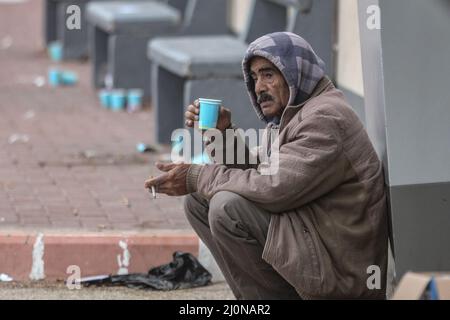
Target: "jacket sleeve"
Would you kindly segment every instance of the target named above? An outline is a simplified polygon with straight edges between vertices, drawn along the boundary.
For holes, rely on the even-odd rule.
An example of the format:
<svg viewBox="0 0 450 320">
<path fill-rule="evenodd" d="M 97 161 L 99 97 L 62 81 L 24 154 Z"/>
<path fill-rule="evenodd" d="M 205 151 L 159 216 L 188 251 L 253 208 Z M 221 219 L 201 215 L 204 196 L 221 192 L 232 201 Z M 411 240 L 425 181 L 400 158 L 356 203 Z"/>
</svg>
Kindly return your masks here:
<svg viewBox="0 0 450 320">
<path fill-rule="evenodd" d="M 347 163 L 342 146 L 342 139 L 338 125 L 333 117 L 316 112 L 301 121 L 289 136 L 290 140 L 281 146 L 278 153 L 278 170 L 271 174 L 262 174 L 260 168 L 242 170 L 228 168 L 222 165 L 216 165 L 193 166 L 188 173 L 188 192 L 197 191 L 210 200 L 218 191 L 229 191 L 240 195 L 274 213 L 279 213 L 302 206 L 327 193 L 343 182 Z M 272 157 L 277 155 L 277 152 L 272 151 Z"/>
</svg>

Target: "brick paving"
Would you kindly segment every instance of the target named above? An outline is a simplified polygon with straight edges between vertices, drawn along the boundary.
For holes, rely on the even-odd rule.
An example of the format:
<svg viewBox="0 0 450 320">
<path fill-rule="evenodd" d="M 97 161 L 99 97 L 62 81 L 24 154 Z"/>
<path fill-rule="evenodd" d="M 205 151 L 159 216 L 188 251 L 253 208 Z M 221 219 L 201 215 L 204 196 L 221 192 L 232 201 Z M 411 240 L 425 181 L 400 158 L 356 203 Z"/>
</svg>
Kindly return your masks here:
<svg viewBox="0 0 450 320">
<path fill-rule="evenodd" d="M 23 3 L 13 4 L 0 4 L 0 229 L 30 229 L 113 230 L 190 229 L 182 211 L 182 199 L 160 196 L 154 201 L 143 187 L 145 179 L 151 174 L 158 174 L 153 164 L 162 154 L 139 154 L 135 148 L 137 142 L 152 143 L 153 114 L 150 107 L 136 114 L 118 113 L 102 109 L 90 84 L 90 65 L 86 62 L 66 62 L 61 64 L 61 68 L 77 71 L 81 80 L 75 87 L 51 88 L 46 84 L 38 86 L 46 76 L 49 66 L 55 65 L 46 55 L 42 38 L 42 0 L 31 0 Z M 29 141 L 22 141 L 20 135 L 26 135 Z M 11 144 L 14 133 L 19 140 Z"/>
</svg>

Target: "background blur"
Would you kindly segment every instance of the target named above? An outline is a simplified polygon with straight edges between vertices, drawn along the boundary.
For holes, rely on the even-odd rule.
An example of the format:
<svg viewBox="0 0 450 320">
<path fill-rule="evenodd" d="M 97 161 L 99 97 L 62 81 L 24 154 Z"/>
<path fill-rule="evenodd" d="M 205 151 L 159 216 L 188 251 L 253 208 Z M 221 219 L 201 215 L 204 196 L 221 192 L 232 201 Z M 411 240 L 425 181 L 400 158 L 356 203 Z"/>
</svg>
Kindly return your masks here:
<svg viewBox="0 0 450 320">
<path fill-rule="evenodd" d="M 391 238 L 395 253 L 395 270 L 391 255 L 389 280 L 391 285 L 408 271 L 444 271 L 450 268 L 449 242 L 450 150 L 450 91 L 448 87 L 450 44 L 450 6 L 448 0 L 339 0 L 335 1 L 313 0 L 228 0 L 224 12 L 210 14 L 222 0 L 124 1 L 0 0 L 0 257 L 0 273 L 19 281 L 66 279 L 69 265 L 79 266 L 83 276 L 124 272 L 145 272 L 151 267 L 170 261 L 175 250 L 194 253 L 213 274 L 213 280 L 220 283 L 223 279 L 207 249 L 192 230 L 184 216 L 182 198 L 160 195 L 153 200 L 143 185 L 147 178 L 158 174 L 154 162 L 170 160 L 172 130 L 183 126 L 183 109 L 195 98 L 203 95 L 221 98 L 244 126 L 259 125 L 251 108 L 240 71 L 240 61 L 251 37 L 271 28 L 301 30 L 326 58 L 335 84 L 341 89 L 364 124 L 384 166 L 387 186 L 390 194 Z M 65 10 L 72 4 L 80 6 L 82 32 L 67 29 L 66 20 L 72 15 Z M 370 28 L 370 22 L 381 15 L 381 28 Z M 230 297 L 226 286 L 219 289 L 219 297 Z M 220 20 L 225 16 L 228 30 L 219 30 Z M 253 17 L 264 17 L 251 25 Z M 287 19 L 281 14 L 286 7 Z M 207 50 L 197 50 L 203 44 Z"/>
</svg>

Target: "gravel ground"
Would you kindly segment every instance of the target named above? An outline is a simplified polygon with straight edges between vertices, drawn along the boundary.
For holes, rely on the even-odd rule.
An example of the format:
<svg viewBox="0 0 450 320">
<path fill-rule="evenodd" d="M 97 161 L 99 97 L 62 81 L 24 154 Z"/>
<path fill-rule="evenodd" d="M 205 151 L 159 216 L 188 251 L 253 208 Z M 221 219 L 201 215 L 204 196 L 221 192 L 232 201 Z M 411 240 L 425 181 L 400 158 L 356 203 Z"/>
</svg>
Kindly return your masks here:
<svg viewBox="0 0 450 320">
<path fill-rule="evenodd" d="M 37 282 L 6 282 L 0 283 L 0 300 L 234 300 L 234 297 L 225 282 L 214 283 L 209 286 L 191 289 L 168 291 L 156 291 L 137 289 L 122 287 L 83 287 L 78 290 L 70 290 L 62 283 L 41 281 Z"/>
</svg>

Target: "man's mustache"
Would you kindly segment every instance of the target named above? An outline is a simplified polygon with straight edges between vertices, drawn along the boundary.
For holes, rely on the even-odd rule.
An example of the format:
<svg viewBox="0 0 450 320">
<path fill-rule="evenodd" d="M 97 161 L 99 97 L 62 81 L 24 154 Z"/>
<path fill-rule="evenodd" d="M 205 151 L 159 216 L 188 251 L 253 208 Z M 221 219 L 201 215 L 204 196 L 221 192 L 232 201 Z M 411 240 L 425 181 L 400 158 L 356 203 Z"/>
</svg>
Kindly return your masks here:
<svg viewBox="0 0 450 320">
<path fill-rule="evenodd" d="M 274 99 L 270 94 L 263 92 L 262 94 L 261 92 L 261 96 L 260 94 L 257 99 L 257 103 L 260 104 L 267 101 L 273 101 Z"/>
</svg>

